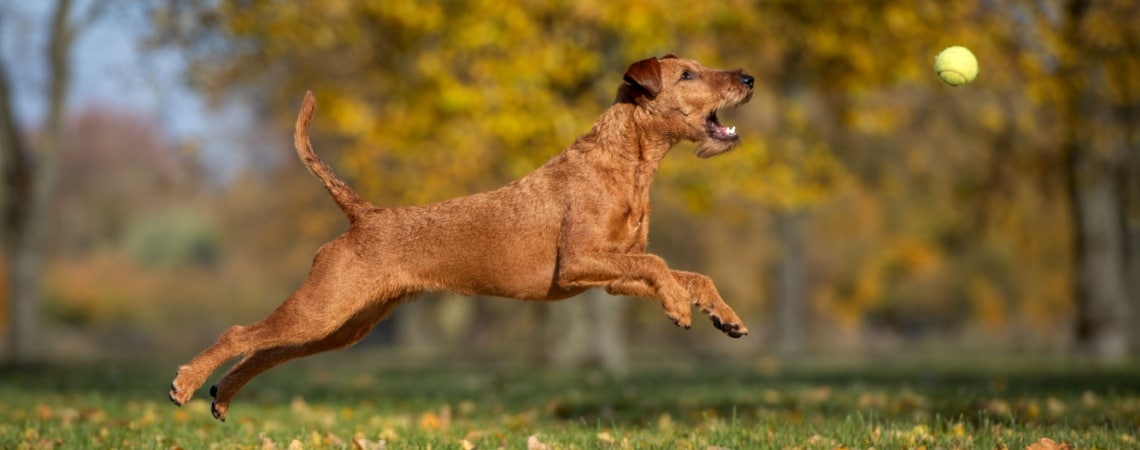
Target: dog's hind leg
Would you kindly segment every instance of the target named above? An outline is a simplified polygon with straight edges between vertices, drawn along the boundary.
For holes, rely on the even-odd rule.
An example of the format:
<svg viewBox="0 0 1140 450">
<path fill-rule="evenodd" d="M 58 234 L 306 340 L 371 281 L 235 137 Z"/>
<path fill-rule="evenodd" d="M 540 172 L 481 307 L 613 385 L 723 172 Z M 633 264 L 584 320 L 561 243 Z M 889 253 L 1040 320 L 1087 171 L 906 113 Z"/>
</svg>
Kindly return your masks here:
<svg viewBox="0 0 1140 450">
<path fill-rule="evenodd" d="M 216 419 L 224 421 L 230 401 L 245 384 L 253 378 L 262 373 L 291 360 L 327 351 L 348 347 L 363 339 L 375 325 L 387 317 L 396 306 L 412 296 L 408 296 L 379 302 L 371 308 L 361 312 L 345 323 L 342 327 L 323 339 L 301 345 L 285 346 L 259 350 L 248 355 L 235 365 L 210 389 L 212 400 L 211 411 Z"/>
<path fill-rule="evenodd" d="M 340 330 L 359 313 L 374 308 L 383 288 L 369 273 L 371 264 L 359 259 L 344 239 L 338 239 L 323 247 L 316 257 L 309 277 L 294 294 L 263 320 L 248 326 L 235 326 L 226 330 L 215 343 L 180 368 L 171 386 L 170 400 L 177 405 L 183 405 L 215 370 L 225 362 L 241 355 L 272 348 L 298 346 L 320 341 Z M 411 289 L 397 296 L 416 291 Z"/>
</svg>

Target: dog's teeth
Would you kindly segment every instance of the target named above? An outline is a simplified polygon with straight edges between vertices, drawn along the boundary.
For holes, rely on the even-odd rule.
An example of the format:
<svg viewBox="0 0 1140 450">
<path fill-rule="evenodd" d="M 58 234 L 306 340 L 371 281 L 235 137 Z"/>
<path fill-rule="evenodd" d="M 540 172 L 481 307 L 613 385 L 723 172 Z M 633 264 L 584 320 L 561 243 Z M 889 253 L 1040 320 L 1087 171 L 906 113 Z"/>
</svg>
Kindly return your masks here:
<svg viewBox="0 0 1140 450">
<path fill-rule="evenodd" d="M 727 130 L 729 134 L 735 134 L 736 132 L 736 127 L 734 126 L 732 127 L 731 127 Z"/>
</svg>

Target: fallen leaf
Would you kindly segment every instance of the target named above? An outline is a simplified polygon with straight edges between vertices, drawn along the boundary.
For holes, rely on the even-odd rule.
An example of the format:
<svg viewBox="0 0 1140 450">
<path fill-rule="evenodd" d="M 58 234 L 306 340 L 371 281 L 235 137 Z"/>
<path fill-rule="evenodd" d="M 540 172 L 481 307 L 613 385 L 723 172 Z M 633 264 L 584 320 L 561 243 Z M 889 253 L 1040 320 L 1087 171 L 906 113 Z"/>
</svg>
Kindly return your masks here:
<svg viewBox="0 0 1140 450">
<path fill-rule="evenodd" d="M 532 435 L 528 437 L 527 444 L 527 450 L 549 450 L 549 448 L 546 444 L 539 441 L 536 435 Z"/>
<path fill-rule="evenodd" d="M 419 423 L 420 428 L 430 431 L 438 431 L 442 426 L 442 422 L 439 416 L 431 412 L 427 412 L 420 416 Z"/>
<path fill-rule="evenodd" d="M 614 444 L 615 440 L 612 434 L 608 432 L 601 432 L 597 434 L 597 438 L 601 441 L 608 444 Z"/>
<path fill-rule="evenodd" d="M 477 447 L 474 444 L 469 441 L 465 439 L 464 439 L 462 440 L 461 441 L 461 448 L 464 450 L 473 450 Z"/>
<path fill-rule="evenodd" d="M 1058 443 L 1048 438 L 1042 438 L 1026 447 L 1026 450 L 1071 450 L 1072 448 L 1069 444 L 1063 441 Z"/>
<path fill-rule="evenodd" d="M 371 442 L 366 439 L 362 438 L 356 438 L 352 440 L 354 449 L 359 450 L 386 450 L 386 442 L 383 438 L 376 442 Z"/>
</svg>

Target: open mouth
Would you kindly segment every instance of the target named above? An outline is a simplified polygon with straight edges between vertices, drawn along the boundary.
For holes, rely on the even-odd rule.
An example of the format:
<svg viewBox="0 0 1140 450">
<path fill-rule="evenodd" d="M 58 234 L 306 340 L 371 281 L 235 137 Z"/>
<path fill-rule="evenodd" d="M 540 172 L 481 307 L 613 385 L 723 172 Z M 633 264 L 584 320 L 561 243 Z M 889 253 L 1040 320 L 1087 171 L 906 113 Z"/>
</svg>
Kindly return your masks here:
<svg viewBox="0 0 1140 450">
<path fill-rule="evenodd" d="M 725 141 L 734 141 L 739 139 L 739 135 L 736 133 L 735 126 L 727 127 L 721 125 L 717 116 L 717 111 L 714 110 L 706 120 L 706 127 L 708 130 L 710 136 L 715 139 Z"/>
</svg>

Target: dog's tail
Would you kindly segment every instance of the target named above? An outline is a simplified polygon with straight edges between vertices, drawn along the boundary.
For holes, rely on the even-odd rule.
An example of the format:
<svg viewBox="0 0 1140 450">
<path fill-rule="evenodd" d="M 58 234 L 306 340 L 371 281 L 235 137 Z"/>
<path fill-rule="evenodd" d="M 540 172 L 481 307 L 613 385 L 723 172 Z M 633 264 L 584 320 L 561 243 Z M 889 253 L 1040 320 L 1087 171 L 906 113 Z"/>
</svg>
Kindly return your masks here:
<svg viewBox="0 0 1140 450">
<path fill-rule="evenodd" d="M 315 107 L 315 97 L 311 91 L 307 91 L 295 125 L 294 145 L 298 155 L 309 171 L 320 179 L 335 201 L 348 217 L 350 222 L 355 222 L 365 213 L 375 207 L 351 188 L 333 172 L 331 168 L 316 155 L 312 147 L 309 136 L 309 131 Z"/>
</svg>

